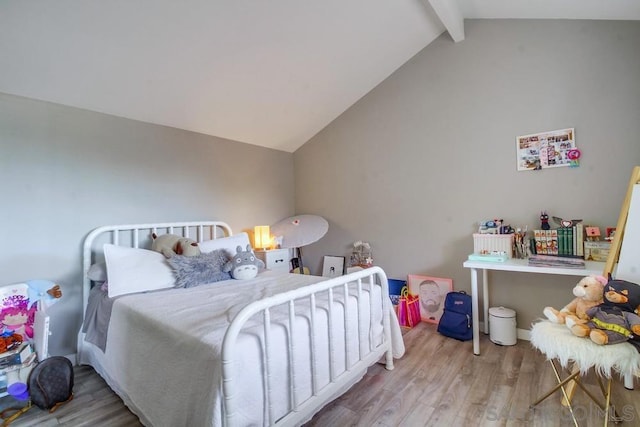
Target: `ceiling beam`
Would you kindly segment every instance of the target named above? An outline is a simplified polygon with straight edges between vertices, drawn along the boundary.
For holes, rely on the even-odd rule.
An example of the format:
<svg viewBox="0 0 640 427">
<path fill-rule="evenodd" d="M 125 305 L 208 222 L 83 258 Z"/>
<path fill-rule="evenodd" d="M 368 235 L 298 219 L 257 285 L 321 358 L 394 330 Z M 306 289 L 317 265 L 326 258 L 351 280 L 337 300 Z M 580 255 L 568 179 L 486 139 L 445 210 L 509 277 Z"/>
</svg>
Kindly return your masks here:
<svg viewBox="0 0 640 427">
<path fill-rule="evenodd" d="M 427 0 L 442 23 L 444 25 L 454 42 L 458 42 L 464 40 L 464 20 L 459 8 L 457 0 Z"/>
</svg>

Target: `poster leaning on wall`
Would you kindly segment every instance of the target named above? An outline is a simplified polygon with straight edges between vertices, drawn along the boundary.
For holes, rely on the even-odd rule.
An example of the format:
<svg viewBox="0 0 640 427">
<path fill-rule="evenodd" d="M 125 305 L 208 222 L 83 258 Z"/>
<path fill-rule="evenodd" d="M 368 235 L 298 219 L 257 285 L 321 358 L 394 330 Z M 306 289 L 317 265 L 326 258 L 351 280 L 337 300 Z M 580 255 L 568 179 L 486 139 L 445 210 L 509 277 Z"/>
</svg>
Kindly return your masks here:
<svg viewBox="0 0 640 427">
<path fill-rule="evenodd" d="M 409 274 L 407 280 L 410 293 L 419 296 L 420 315 L 423 322 L 438 324 L 443 312 L 445 298 L 447 293 L 453 290 L 453 279 L 418 275 Z"/>
</svg>

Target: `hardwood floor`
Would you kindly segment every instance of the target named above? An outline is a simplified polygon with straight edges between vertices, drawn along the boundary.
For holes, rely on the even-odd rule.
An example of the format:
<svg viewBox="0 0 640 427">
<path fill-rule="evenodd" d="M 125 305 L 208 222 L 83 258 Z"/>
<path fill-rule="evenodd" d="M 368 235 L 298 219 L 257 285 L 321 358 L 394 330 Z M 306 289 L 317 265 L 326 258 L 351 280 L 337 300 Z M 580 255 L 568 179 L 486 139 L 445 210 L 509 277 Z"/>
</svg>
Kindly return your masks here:
<svg viewBox="0 0 640 427">
<path fill-rule="evenodd" d="M 529 409 L 530 404 L 553 387 L 556 381 L 549 363 L 528 341 L 518 341 L 517 345 L 504 347 L 493 344 L 486 335 L 481 337 L 481 356 L 473 356 L 471 342 L 461 342 L 444 337 L 436 332 L 435 325 L 422 323 L 405 334 L 406 354 L 389 373 L 381 364 L 370 368 L 366 376 L 347 393 L 327 406 L 308 423 L 306 427 L 337 425 L 346 426 L 540 426 L 574 426 L 568 409 L 560 406 L 560 391 L 540 403 L 534 411 Z M 612 387 L 618 413 L 626 419 L 622 425 L 640 426 L 640 392 L 626 390 L 620 381 L 614 381 Z M 578 391 L 574 399 L 574 410 L 581 426 L 602 426 L 604 420 L 598 409 L 583 392 Z M 589 390 L 597 397 L 602 396 L 594 375 L 589 375 L 584 380 Z"/>
<path fill-rule="evenodd" d="M 560 394 L 556 393 L 541 403 L 531 412 L 529 404 L 556 384 L 549 362 L 526 341 L 518 341 L 517 345 L 503 347 L 492 344 L 485 335 L 481 338 L 481 356 L 473 356 L 471 342 L 461 342 L 443 337 L 435 331 L 435 325 L 424 323 L 405 333 L 406 355 L 397 361 L 393 371 L 386 371 L 381 364 L 371 367 L 363 379 L 344 395 L 324 408 L 304 427 L 345 426 L 514 426 L 550 427 L 574 425 L 568 410 L 560 405 Z M 34 407 L 16 420 L 11 426 L 141 426 L 138 420 L 90 367 L 82 366 L 75 370 L 75 399 L 52 414 Z M 618 412 L 624 419 L 622 426 L 640 426 L 640 392 L 626 390 L 620 381 L 613 381 L 613 398 Z M 578 389 L 574 402 L 575 411 L 581 426 L 591 427 L 604 425 L 600 410 Z M 584 381 L 595 396 L 601 395 L 594 376 L 589 374 Z M 3 398 L 0 407 L 11 406 L 11 398 Z"/>
<path fill-rule="evenodd" d="M 137 417 L 129 411 L 118 396 L 113 392 L 96 372 L 90 366 L 75 366 L 74 371 L 74 397 L 72 401 L 62 406 L 52 414 L 34 406 L 9 425 L 13 427 L 19 427 L 36 426 L 40 427 L 59 426 L 114 426 L 142 426 Z M 8 396 L 1 400 L 0 407 L 3 409 L 21 403 Z"/>
</svg>

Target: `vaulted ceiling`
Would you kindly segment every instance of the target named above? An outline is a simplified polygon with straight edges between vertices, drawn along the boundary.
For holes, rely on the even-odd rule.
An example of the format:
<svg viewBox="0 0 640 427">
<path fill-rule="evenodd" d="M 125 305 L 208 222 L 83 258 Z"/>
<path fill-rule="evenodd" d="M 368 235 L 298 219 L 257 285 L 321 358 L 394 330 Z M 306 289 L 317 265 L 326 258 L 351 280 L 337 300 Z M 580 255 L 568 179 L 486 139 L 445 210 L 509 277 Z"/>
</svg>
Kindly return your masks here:
<svg viewBox="0 0 640 427">
<path fill-rule="evenodd" d="M 37 99 L 292 152 L 309 139 L 446 30 L 453 43 L 464 41 L 464 18 L 640 20 L 640 0 L 326 0 L 313 2 L 296 0 L 105 0 L 6 0 L 0 3 L 0 92 Z"/>
</svg>

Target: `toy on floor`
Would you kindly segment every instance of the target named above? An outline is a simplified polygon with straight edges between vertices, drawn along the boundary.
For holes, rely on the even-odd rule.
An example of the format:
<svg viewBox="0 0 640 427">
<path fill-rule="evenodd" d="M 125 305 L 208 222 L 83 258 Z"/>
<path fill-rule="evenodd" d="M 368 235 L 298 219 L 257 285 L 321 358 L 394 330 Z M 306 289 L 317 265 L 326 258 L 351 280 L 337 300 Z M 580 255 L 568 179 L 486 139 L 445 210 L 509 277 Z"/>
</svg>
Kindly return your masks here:
<svg viewBox="0 0 640 427">
<path fill-rule="evenodd" d="M 15 333 L 9 333 L 11 332 L 0 335 L 0 353 L 2 353 L 18 348 L 23 341 L 23 337 L 19 334 Z M 2 365 L 0 362 L 0 366 Z"/>
<path fill-rule="evenodd" d="M 575 336 L 588 337 L 595 343 L 600 345 L 613 344 L 632 340 L 636 341 L 640 340 L 640 317 L 638 313 L 640 309 L 640 285 L 622 280 L 611 280 L 604 286 L 603 297 L 603 303 L 590 309 L 586 312 L 590 320 L 583 324 L 572 325 L 570 329 Z"/>
<path fill-rule="evenodd" d="M 559 310 L 549 306 L 543 310 L 544 315 L 552 322 L 561 324 L 565 324 L 568 316 L 572 318 L 573 324 L 580 323 L 585 323 L 588 319 L 586 312 L 589 309 L 602 303 L 603 301 L 603 289 L 608 280 L 603 276 L 592 276 L 583 277 L 573 289 L 573 294 L 575 297 L 572 301 Z"/>
<path fill-rule="evenodd" d="M 152 250 L 162 253 L 167 259 L 175 255 L 194 256 L 200 255 L 200 248 L 195 240 L 173 234 L 164 234 L 159 236 L 155 233 L 152 233 Z"/>
<path fill-rule="evenodd" d="M 37 279 L 27 281 L 29 305 L 30 309 L 35 304 L 39 303 L 43 306 L 39 309 L 46 309 L 62 297 L 62 292 L 60 286 L 49 280 Z"/>
<path fill-rule="evenodd" d="M 30 280 L 24 283 L 0 287 L 0 335 L 7 336 L 14 333 L 26 339 L 30 339 L 34 337 L 33 325 L 36 311 L 45 309 L 52 305 L 63 295 L 60 286 L 51 281 L 47 280 L 35 279 L 37 280 Z"/>
</svg>

